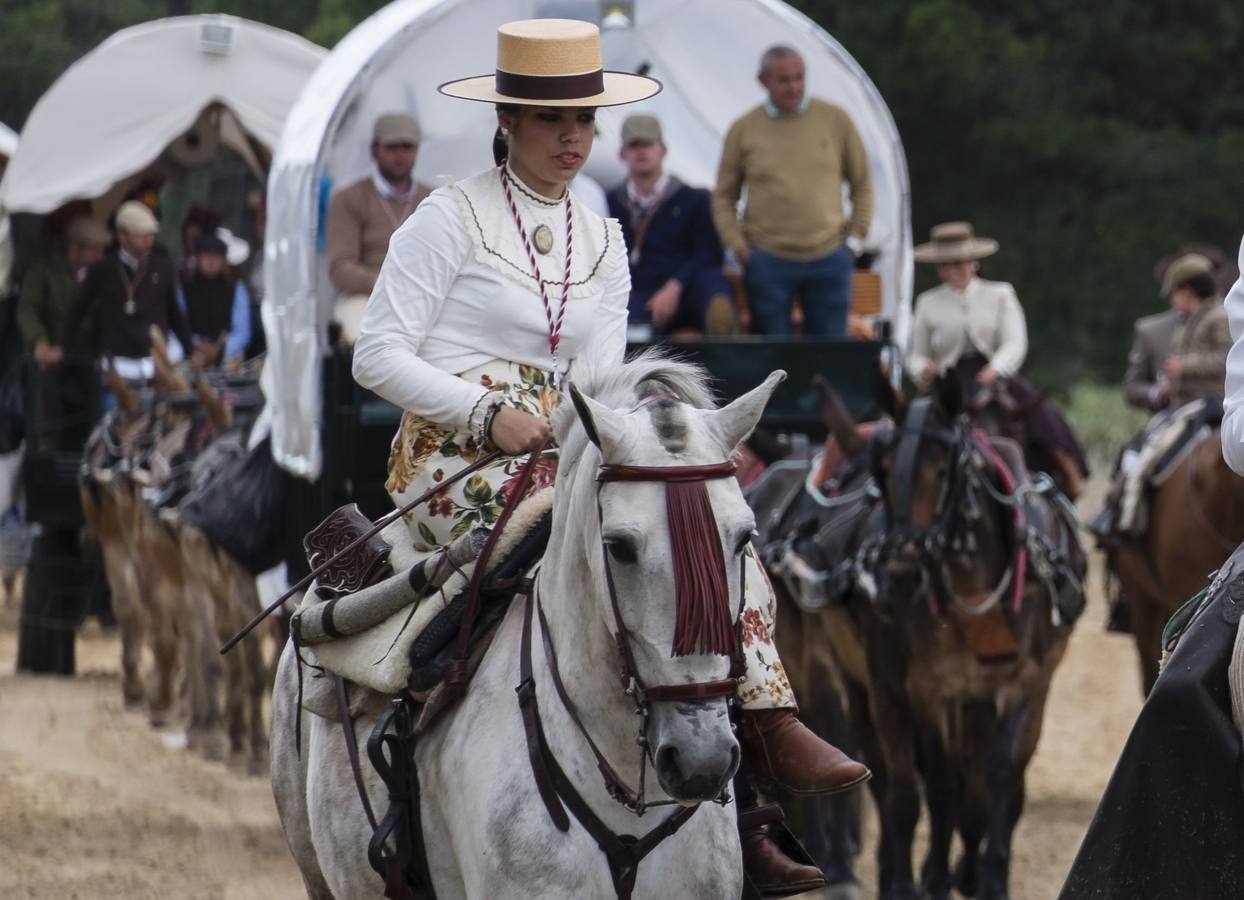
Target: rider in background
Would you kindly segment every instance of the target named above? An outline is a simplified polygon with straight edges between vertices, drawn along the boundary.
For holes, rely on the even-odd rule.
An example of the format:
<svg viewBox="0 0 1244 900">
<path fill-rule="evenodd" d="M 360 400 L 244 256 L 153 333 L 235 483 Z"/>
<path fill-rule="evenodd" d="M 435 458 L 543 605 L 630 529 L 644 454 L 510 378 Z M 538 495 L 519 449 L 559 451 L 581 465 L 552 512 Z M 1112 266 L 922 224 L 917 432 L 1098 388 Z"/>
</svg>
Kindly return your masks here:
<svg viewBox="0 0 1244 900">
<path fill-rule="evenodd" d="M 1199 254 L 1187 254 L 1170 263 L 1163 277 L 1162 292 L 1180 318 L 1169 355 L 1161 368 L 1169 383 L 1169 408 L 1158 413 L 1145 430 L 1142 445 L 1134 461 L 1126 459 L 1122 467 L 1123 485 L 1116 531 L 1124 535 L 1136 535 L 1144 530 L 1145 518 L 1141 513 L 1144 488 L 1159 460 L 1171 458 L 1186 441 L 1205 426 L 1217 425 L 1221 419 L 1227 356 L 1232 346 L 1227 312 L 1218 296 L 1211 260 Z"/>
<path fill-rule="evenodd" d="M 1038 469 L 1061 475 L 1063 490 L 1071 500 L 1077 497 L 1088 469 L 1084 454 L 1065 420 L 1019 372 L 1029 349 L 1025 317 L 1012 284 L 978 278 L 980 261 L 998 252 L 997 241 L 976 237 L 969 222 L 949 222 L 932 227 L 930 241 L 915 248 L 916 261 L 935 264 L 942 284 L 921 294 L 916 301 L 911 345 L 907 365 L 911 377 L 924 389 L 941 377 L 958 378 L 965 398 L 972 398 L 1000 383 L 1026 419 L 1028 442 L 1025 452 Z"/>
</svg>

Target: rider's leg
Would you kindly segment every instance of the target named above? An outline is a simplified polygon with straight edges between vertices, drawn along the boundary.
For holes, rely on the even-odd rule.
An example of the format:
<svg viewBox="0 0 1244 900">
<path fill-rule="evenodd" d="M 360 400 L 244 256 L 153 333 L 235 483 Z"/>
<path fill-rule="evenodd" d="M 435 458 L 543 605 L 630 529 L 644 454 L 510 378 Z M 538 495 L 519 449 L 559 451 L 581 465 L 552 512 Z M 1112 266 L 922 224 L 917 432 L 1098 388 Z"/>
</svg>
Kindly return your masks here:
<svg viewBox="0 0 1244 900">
<path fill-rule="evenodd" d="M 782 809 L 775 804 L 760 805 L 757 789 L 745 772 L 735 777 L 734 785 L 744 869 L 752 884 L 762 896 L 782 896 L 816 890 L 826 885 L 824 876 L 818 868 L 793 860 L 772 836 L 771 829 L 781 827 Z"/>
<path fill-rule="evenodd" d="M 737 690 L 741 706 L 740 723 L 743 763 L 761 785 L 775 784 L 793 793 L 832 793 L 863 783 L 870 775 L 868 769 L 818 737 L 796 719 L 796 700 L 773 640 L 776 598 L 763 568 L 754 553 L 749 551 L 745 559 L 744 607 L 741 620 L 746 673 Z"/>
</svg>

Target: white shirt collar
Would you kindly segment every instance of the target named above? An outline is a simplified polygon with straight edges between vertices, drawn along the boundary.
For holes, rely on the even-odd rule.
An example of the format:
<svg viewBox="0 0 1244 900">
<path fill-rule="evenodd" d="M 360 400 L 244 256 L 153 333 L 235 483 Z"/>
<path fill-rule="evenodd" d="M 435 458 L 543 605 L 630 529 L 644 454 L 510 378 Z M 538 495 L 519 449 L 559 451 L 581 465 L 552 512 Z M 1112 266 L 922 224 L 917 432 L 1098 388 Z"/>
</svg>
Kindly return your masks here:
<svg viewBox="0 0 1244 900">
<path fill-rule="evenodd" d="M 642 208 L 646 208 L 665 194 L 669 184 L 670 176 L 663 173 L 655 184 L 651 193 L 647 194 L 642 194 L 633 180 L 628 178 L 626 184 L 627 195 L 631 203 Z"/>
<path fill-rule="evenodd" d="M 383 177 L 378 168 L 373 163 L 371 179 L 381 197 L 387 200 L 395 200 L 406 203 L 413 199 L 417 189 L 417 184 L 412 175 L 410 188 L 406 191 L 399 193 L 389 181 Z"/>
<path fill-rule="evenodd" d="M 119 258 L 122 263 L 129 268 L 137 270 L 142 261 L 134 257 L 123 248 L 118 248 Z"/>
<path fill-rule="evenodd" d="M 784 116 L 792 117 L 804 113 L 808 108 L 810 101 L 810 96 L 805 93 L 796 111 L 792 113 L 785 113 L 778 109 L 769 97 L 765 98 L 764 107 L 769 117 L 775 119 Z"/>
</svg>

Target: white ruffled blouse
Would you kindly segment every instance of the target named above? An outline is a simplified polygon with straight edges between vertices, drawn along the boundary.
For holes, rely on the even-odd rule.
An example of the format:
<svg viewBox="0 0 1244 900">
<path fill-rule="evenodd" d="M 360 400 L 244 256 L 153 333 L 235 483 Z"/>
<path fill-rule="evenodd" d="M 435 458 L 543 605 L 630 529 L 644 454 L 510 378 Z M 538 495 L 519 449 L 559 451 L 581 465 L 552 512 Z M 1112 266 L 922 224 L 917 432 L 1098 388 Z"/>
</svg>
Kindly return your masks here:
<svg viewBox="0 0 1244 900">
<path fill-rule="evenodd" d="M 396 231 L 367 306 L 353 358 L 353 375 L 358 383 L 408 411 L 447 427 L 467 427 L 470 413 L 487 389 L 455 375 L 499 359 L 550 371 L 549 325 L 541 295 L 495 168 L 461 181 L 435 190 Z M 572 196 L 573 265 L 558 351 L 558 370 L 564 375 L 576 358 L 620 362 L 624 356 L 630 276 L 620 224 L 614 219 L 603 219 Z M 511 172 L 512 193 L 529 238 L 542 223 L 553 232 L 553 249 L 547 254 L 535 253 L 555 315 L 561 298 L 566 246 L 565 207 L 531 191 Z"/>
</svg>

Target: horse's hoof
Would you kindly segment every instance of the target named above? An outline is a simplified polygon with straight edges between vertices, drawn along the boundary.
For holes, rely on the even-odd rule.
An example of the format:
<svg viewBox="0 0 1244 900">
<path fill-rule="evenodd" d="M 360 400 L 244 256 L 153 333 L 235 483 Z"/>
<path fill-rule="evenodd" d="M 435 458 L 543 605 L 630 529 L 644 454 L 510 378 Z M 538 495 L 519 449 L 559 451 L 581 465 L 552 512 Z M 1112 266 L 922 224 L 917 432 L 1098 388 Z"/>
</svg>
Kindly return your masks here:
<svg viewBox="0 0 1244 900">
<path fill-rule="evenodd" d="M 955 890 L 965 897 L 976 897 L 979 889 L 979 870 L 976 865 L 968 866 L 966 860 L 961 858 L 956 865 L 953 874 L 953 881 Z"/>
</svg>

